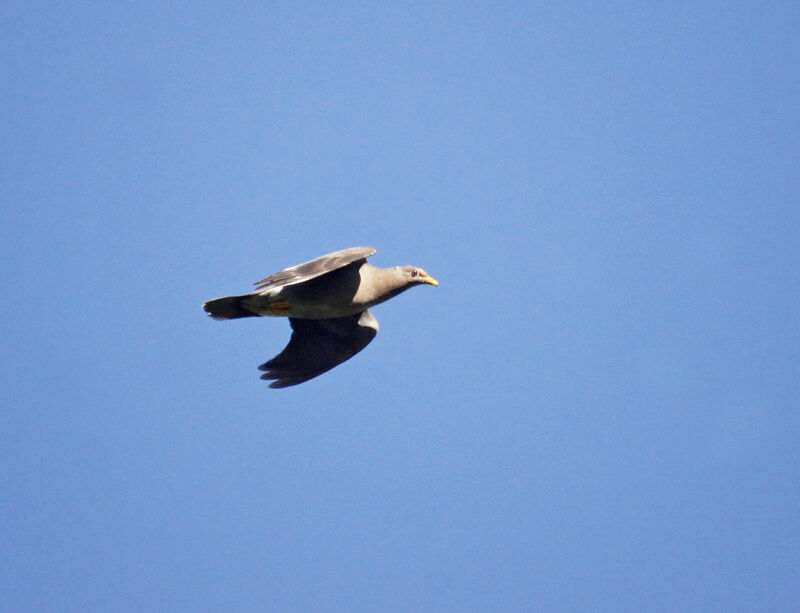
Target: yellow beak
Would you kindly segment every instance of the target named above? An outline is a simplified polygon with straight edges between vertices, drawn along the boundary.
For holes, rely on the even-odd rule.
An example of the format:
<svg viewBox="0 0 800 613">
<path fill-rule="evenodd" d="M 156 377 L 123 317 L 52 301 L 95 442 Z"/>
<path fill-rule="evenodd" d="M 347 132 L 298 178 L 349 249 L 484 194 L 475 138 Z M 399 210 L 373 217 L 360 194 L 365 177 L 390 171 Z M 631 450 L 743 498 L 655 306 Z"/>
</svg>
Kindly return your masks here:
<svg viewBox="0 0 800 613">
<path fill-rule="evenodd" d="M 439 286 L 439 282 L 429 276 L 425 276 L 420 278 L 420 281 L 436 286 Z"/>
</svg>

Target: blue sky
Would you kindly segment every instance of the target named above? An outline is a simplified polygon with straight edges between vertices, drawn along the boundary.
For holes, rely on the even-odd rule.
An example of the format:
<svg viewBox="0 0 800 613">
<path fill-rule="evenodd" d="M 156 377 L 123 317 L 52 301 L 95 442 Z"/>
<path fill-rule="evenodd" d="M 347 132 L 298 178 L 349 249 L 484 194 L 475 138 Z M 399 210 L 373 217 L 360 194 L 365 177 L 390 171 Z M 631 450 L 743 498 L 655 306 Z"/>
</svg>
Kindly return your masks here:
<svg viewBox="0 0 800 613">
<path fill-rule="evenodd" d="M 1 420 L 0 606 L 3 610 L 550 611 L 796 611 L 800 562 L 800 319 L 798 7 L 795 3 L 574 3 L 315 4 L 311 3 L 26 3 L 0 9 L 0 180 L 2 184 Z M 210 321 L 200 308 L 205 299 L 247 291 L 260 277 L 331 251 L 357 245 L 374 245 L 376 265 L 412 264 L 427 269 L 442 286 L 418 288 L 374 309 L 382 331 L 362 353 L 324 376 L 289 390 L 269 390 L 255 367 L 282 349 L 290 333 L 284 320 Z"/>
</svg>

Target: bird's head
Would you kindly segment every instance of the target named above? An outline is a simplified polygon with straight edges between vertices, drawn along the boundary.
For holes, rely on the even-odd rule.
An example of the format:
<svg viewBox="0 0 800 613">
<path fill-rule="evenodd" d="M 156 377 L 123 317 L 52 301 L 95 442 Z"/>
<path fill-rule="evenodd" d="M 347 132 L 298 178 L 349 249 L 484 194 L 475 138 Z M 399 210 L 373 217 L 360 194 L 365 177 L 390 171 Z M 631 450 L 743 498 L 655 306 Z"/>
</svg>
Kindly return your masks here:
<svg viewBox="0 0 800 613">
<path fill-rule="evenodd" d="M 420 268 L 412 266 L 400 266 L 398 268 L 400 273 L 403 277 L 407 284 L 411 285 L 420 284 L 428 284 L 437 286 L 440 284 L 427 273 L 427 272 Z"/>
</svg>

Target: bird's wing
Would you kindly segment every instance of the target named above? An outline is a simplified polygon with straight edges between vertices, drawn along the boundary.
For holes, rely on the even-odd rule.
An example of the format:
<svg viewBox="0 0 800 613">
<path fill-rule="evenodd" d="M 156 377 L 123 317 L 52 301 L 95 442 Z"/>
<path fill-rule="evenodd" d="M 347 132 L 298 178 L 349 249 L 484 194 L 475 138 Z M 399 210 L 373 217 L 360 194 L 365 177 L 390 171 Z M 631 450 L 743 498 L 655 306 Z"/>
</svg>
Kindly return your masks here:
<svg viewBox="0 0 800 613">
<path fill-rule="evenodd" d="M 285 269 L 255 283 L 256 289 L 261 290 L 269 289 L 278 286 L 293 285 L 310 280 L 337 269 L 341 268 L 358 260 L 363 259 L 374 254 L 376 250 L 371 247 L 354 247 L 327 254 L 305 263 Z"/>
<path fill-rule="evenodd" d="M 272 381 L 270 388 L 281 388 L 299 384 L 317 376 L 331 369 L 350 358 L 363 349 L 376 335 L 379 327 L 376 319 L 367 309 L 360 313 L 341 318 L 318 320 L 289 318 L 293 331 L 289 343 L 279 355 L 259 366 L 259 370 L 266 371 L 260 378 Z"/>
</svg>

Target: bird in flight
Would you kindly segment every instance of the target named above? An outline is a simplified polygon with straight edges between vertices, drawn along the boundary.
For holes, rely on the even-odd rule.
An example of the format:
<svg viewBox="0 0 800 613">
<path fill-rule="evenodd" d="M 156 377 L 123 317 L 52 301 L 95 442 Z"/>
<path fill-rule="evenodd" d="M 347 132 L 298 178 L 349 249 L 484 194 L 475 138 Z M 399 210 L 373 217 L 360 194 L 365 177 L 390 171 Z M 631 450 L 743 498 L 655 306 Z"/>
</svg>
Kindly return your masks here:
<svg viewBox="0 0 800 613">
<path fill-rule="evenodd" d="M 288 316 L 292 331 L 290 341 L 281 353 L 258 367 L 264 372 L 260 378 L 271 381 L 270 388 L 281 388 L 297 385 L 320 375 L 352 357 L 370 343 L 379 329 L 378 320 L 370 313 L 369 308 L 387 300 L 416 285 L 427 284 L 438 286 L 438 282 L 422 269 L 411 266 L 380 268 L 368 263 L 366 258 L 377 252 L 373 247 L 355 247 L 334 252 L 276 273 L 254 284 L 257 290 L 247 294 L 217 298 L 202 305 L 209 317 L 220 320 L 259 316 Z"/>
</svg>

